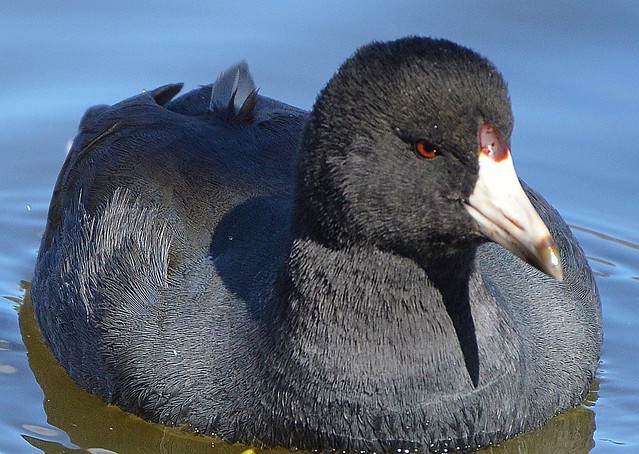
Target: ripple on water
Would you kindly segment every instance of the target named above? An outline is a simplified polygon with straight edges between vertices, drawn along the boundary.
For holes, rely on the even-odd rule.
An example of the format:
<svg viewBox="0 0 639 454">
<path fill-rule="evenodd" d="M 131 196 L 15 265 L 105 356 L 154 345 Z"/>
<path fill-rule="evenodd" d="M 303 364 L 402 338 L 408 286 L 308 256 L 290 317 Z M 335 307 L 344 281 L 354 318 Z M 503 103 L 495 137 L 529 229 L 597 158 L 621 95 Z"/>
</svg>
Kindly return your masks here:
<svg viewBox="0 0 639 454">
<path fill-rule="evenodd" d="M 15 374 L 18 370 L 16 367 L 8 364 L 0 364 L 0 374 L 10 375 L 11 374 Z"/>
<path fill-rule="evenodd" d="M 22 427 L 26 430 L 35 434 L 40 435 L 46 437 L 56 437 L 61 435 L 61 431 L 50 427 L 45 427 L 37 425 L 31 424 L 23 424 Z"/>
</svg>

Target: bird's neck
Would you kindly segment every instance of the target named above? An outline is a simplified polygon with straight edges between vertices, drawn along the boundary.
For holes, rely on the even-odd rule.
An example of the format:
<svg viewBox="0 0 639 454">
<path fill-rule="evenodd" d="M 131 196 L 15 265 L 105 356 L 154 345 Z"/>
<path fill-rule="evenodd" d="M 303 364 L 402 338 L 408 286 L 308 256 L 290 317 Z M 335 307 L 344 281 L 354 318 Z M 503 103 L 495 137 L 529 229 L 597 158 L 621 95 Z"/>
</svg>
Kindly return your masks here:
<svg viewBox="0 0 639 454">
<path fill-rule="evenodd" d="M 435 263 L 421 264 L 412 259 L 370 248 L 331 249 L 307 238 L 292 241 L 287 261 L 280 271 L 267 310 L 271 315 L 263 317 L 258 337 L 261 352 L 268 351 L 269 362 L 259 362 L 259 373 L 265 387 L 257 407 L 264 417 L 276 414 L 279 421 L 286 421 L 286 436 L 302 445 L 310 433 L 317 434 L 317 446 L 324 437 L 375 439 L 385 439 L 448 409 L 462 407 L 486 398 L 490 383 L 501 382 L 521 366 L 519 346 L 512 343 L 514 329 L 508 315 L 489 294 L 474 265 L 474 250 Z"/>
<path fill-rule="evenodd" d="M 470 278 L 473 273 L 473 250 L 437 263 L 419 264 L 415 260 L 370 248 L 353 247 L 335 250 L 308 239 L 293 241 L 288 258 L 278 277 L 272 306 L 274 327 L 272 348 L 280 351 L 281 367 L 292 368 L 305 376 L 305 387 L 309 387 L 313 377 L 318 377 L 317 388 L 333 382 L 341 383 L 345 392 L 362 386 L 362 381 L 383 386 L 416 379 L 421 383 L 407 388 L 426 390 L 432 394 L 472 389 L 478 382 L 478 351 L 470 305 Z M 438 368 L 447 366 L 447 362 L 461 365 L 460 373 L 453 376 L 437 374 Z"/>
</svg>

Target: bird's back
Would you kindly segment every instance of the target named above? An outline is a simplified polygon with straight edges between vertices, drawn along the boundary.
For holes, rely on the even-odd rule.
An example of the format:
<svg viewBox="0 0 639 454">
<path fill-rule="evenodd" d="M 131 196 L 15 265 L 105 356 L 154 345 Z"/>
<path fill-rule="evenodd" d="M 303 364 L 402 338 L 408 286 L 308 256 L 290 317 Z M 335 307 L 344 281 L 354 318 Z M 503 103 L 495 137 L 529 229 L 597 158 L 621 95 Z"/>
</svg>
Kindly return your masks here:
<svg viewBox="0 0 639 454">
<path fill-rule="evenodd" d="M 230 355 L 241 355 L 241 347 L 226 345 L 250 328 L 250 313 L 259 310 L 256 293 L 272 277 L 286 241 L 298 144 L 307 113 L 255 93 L 250 77 L 238 64 L 214 83 L 171 100 L 182 86 L 169 85 L 132 97 L 113 106 L 96 106 L 87 112 L 56 184 L 31 290 L 35 311 L 47 343 L 70 376 L 82 386 L 109 401 L 157 420 L 176 420 L 174 413 L 187 402 L 165 403 L 161 414 L 152 414 L 165 396 L 187 388 L 194 397 L 198 387 L 228 374 Z M 232 92 L 225 84 L 224 78 L 238 74 Z M 192 374 L 195 369 L 209 375 L 204 382 Z M 219 104 L 228 95 L 227 106 Z M 242 89 L 244 99 L 236 99 Z"/>
</svg>

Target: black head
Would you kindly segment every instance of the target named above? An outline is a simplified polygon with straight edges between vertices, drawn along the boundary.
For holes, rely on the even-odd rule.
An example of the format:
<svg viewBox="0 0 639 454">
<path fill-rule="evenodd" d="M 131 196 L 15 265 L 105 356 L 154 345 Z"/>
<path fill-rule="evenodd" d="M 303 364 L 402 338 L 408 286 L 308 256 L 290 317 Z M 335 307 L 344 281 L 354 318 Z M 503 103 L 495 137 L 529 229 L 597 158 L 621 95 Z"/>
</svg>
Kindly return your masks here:
<svg viewBox="0 0 639 454">
<path fill-rule="evenodd" d="M 473 191 L 478 175 L 479 128 L 486 122 L 496 127 L 507 146 L 513 125 L 510 103 L 505 82 L 491 63 L 472 51 L 448 41 L 425 38 L 407 38 L 388 43 L 374 43 L 362 48 L 344 64 L 318 97 L 305 135 L 296 203 L 299 218 L 294 220 L 297 229 L 332 247 L 338 247 L 361 242 L 408 255 L 429 255 L 431 250 L 446 253 L 486 240 L 465 208 L 466 201 Z"/>
</svg>

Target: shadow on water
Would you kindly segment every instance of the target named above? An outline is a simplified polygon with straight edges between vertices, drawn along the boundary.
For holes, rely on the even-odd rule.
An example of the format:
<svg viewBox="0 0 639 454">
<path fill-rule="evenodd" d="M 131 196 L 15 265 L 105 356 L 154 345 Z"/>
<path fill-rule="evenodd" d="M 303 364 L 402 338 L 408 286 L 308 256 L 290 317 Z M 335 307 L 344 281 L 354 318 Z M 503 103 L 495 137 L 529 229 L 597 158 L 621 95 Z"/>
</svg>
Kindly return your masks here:
<svg viewBox="0 0 639 454">
<path fill-rule="evenodd" d="M 29 284 L 24 282 L 25 296 L 20 308 L 19 321 L 23 341 L 27 349 L 29 364 L 44 393 L 44 407 L 50 424 L 65 432 L 73 445 L 69 446 L 45 436 L 38 438 L 35 433 L 23 436 L 31 445 L 47 454 L 77 452 L 89 452 L 96 454 L 137 452 L 142 453 L 189 453 L 198 452 L 216 454 L 241 454 L 248 446 L 226 444 L 217 438 L 188 433 L 174 428 L 146 422 L 135 416 L 126 413 L 114 406 L 107 405 L 92 395 L 82 390 L 70 380 L 43 342 L 35 320 L 29 294 Z M 593 436 L 595 428 L 594 413 L 586 407 L 593 405 L 597 396 L 598 384 L 595 380 L 584 405 L 557 416 L 542 428 L 532 433 L 522 435 L 503 444 L 480 451 L 485 454 L 558 453 L 588 453 L 594 445 Z M 285 449 L 263 451 L 275 454 L 283 454 L 291 451 Z"/>
</svg>

